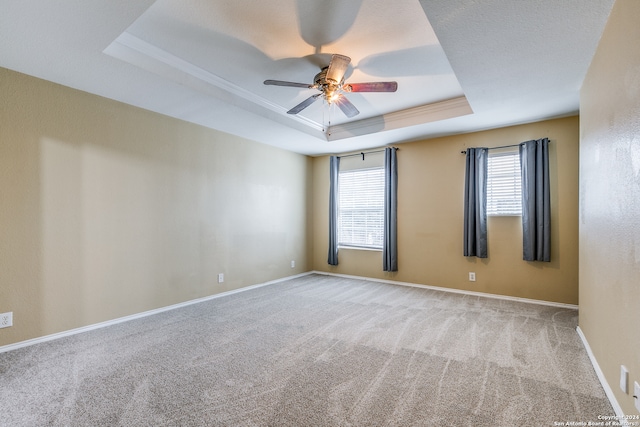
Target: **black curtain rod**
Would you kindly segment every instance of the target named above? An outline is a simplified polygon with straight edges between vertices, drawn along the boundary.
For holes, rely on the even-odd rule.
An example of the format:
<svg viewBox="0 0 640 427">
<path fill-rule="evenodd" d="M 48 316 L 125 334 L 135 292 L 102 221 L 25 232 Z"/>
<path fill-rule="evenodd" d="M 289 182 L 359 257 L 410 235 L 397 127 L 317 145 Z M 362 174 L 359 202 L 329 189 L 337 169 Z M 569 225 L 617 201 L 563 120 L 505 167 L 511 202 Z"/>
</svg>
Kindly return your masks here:
<svg viewBox="0 0 640 427">
<path fill-rule="evenodd" d="M 382 149 L 378 150 L 368 151 L 357 153 L 341 156 L 336 156 L 340 158 L 358 156 L 362 156 L 362 157 L 364 161 L 364 158 L 365 154 L 369 154 L 383 152 L 385 151 L 385 149 Z M 398 150 L 398 148 L 396 147 L 389 147 L 387 148 L 392 148 L 396 150 Z"/>
<path fill-rule="evenodd" d="M 518 144 L 506 145 L 503 146 L 493 147 L 486 148 L 489 150 L 496 149 L 508 148 L 513 147 L 517 147 L 523 144 L 521 143 Z M 466 150 L 462 150 L 464 151 L 461 151 L 461 154 L 466 154 Z"/>
</svg>

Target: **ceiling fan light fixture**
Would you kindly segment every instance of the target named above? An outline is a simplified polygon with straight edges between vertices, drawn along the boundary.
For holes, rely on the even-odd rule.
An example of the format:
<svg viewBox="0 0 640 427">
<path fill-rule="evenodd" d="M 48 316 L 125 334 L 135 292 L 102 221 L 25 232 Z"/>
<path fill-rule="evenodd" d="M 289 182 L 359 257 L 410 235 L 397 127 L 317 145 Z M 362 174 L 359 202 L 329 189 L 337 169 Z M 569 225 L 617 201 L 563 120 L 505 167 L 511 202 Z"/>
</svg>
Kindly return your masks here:
<svg viewBox="0 0 640 427">
<path fill-rule="evenodd" d="M 286 112 L 289 114 L 297 114 L 310 105 L 321 95 L 329 105 L 334 104 L 338 105 L 342 111 L 347 117 L 351 118 L 359 114 L 358 109 L 345 97 L 343 93 L 357 92 L 395 92 L 397 89 L 397 82 L 376 82 L 345 84 L 344 80 L 345 74 L 350 63 L 351 59 L 345 55 L 333 54 L 329 65 L 323 68 L 314 78 L 314 84 L 309 85 L 298 83 L 276 80 L 264 80 L 265 85 L 285 86 L 302 88 L 317 89 L 319 93 L 308 98 L 298 105 Z"/>
<path fill-rule="evenodd" d="M 334 102 L 339 99 L 340 95 L 340 94 L 337 89 L 332 91 L 326 90 L 325 90 L 324 94 L 326 101 L 330 104 Z"/>
</svg>

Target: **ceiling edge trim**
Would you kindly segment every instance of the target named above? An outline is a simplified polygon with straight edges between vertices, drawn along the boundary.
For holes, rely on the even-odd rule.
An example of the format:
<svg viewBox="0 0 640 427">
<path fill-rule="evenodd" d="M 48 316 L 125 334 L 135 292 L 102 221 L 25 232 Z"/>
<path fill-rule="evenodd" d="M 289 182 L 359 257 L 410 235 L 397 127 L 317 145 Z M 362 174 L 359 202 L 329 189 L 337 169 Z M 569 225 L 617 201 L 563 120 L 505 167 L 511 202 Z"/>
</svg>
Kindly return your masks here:
<svg viewBox="0 0 640 427">
<path fill-rule="evenodd" d="M 103 52 L 120 59 L 122 55 L 115 54 L 116 50 L 124 48 L 134 51 L 146 57 L 160 62 L 174 69 L 227 92 L 233 95 L 244 99 L 272 111 L 282 115 L 286 114 L 287 109 L 264 98 L 254 94 L 214 74 L 176 56 L 125 31 L 109 46 Z M 305 117 L 288 115 L 288 118 L 292 119 L 312 128 L 317 131 L 323 131 L 325 126 Z"/>
<path fill-rule="evenodd" d="M 328 131 L 328 140 L 333 141 L 378 132 L 391 130 L 472 114 L 474 113 L 465 96 L 454 98 L 394 112 L 370 118 L 344 124 L 332 126 Z"/>
</svg>

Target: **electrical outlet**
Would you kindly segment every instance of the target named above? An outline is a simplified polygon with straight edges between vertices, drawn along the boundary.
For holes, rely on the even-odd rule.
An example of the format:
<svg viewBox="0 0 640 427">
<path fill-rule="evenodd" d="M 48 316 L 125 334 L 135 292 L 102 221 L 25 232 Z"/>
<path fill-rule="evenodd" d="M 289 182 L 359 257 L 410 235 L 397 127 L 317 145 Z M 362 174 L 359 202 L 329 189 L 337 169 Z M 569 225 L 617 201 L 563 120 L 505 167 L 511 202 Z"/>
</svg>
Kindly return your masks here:
<svg viewBox="0 0 640 427">
<path fill-rule="evenodd" d="M 224 275 L 223 273 L 219 273 L 218 276 L 218 283 L 223 283 L 224 281 Z"/>
<path fill-rule="evenodd" d="M 624 365 L 620 365 L 620 386 L 621 390 L 625 393 L 629 393 L 628 388 L 629 373 L 627 369 Z"/>
<path fill-rule="evenodd" d="M 291 268 L 295 268 L 295 260 L 292 260 L 290 266 L 291 264 Z"/>
<path fill-rule="evenodd" d="M 5 328 L 13 326 L 13 321 L 12 316 L 13 318 L 13 313 L 11 312 L 6 312 L 8 313 L 4 313 L 0 314 L 0 328 Z"/>
<path fill-rule="evenodd" d="M 634 396 L 633 394 L 635 407 L 640 413 L 640 386 L 637 381 L 634 381 Z"/>
<path fill-rule="evenodd" d="M 476 277 L 475 272 L 469 272 L 469 281 L 473 281 L 472 282 L 476 281 Z"/>
</svg>

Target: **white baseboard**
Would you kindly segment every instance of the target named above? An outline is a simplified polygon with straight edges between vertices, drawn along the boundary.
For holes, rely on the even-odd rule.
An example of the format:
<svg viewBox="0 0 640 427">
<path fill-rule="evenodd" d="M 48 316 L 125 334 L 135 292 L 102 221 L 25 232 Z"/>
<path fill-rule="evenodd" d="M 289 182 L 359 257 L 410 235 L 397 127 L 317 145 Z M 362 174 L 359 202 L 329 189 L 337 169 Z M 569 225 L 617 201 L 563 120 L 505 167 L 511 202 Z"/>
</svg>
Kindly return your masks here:
<svg viewBox="0 0 640 427">
<path fill-rule="evenodd" d="M 52 334 L 7 345 L 0 347 L 0 353 L 9 351 L 73 335 L 141 318 L 195 304 L 261 287 L 271 285 L 312 274 L 312 271 L 303 273 L 249 286 L 204 297 L 180 303 L 119 318 L 90 325 Z"/>
<path fill-rule="evenodd" d="M 595 357 L 585 336 L 579 326 L 576 329 L 581 339 L 589 357 L 594 369 L 607 397 L 611 404 L 619 420 L 624 419 L 624 415 L 623 411 L 616 398 L 613 391 L 607 381 Z"/>
<path fill-rule="evenodd" d="M 531 299 L 509 296 L 487 293 L 434 286 L 428 285 L 382 279 L 340 274 L 320 271 L 312 271 L 313 274 L 327 275 L 332 276 L 383 283 L 427 289 L 460 294 L 476 296 L 519 302 L 557 307 L 577 310 L 579 305 L 553 302 L 541 300 Z"/>
</svg>

